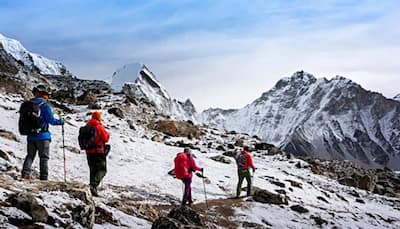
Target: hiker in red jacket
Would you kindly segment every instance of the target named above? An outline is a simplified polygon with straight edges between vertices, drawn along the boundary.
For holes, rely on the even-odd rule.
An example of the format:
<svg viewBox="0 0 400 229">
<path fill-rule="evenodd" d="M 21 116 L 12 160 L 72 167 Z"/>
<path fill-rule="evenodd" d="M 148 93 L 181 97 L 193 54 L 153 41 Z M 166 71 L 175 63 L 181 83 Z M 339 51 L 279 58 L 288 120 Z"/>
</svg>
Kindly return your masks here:
<svg viewBox="0 0 400 229">
<path fill-rule="evenodd" d="M 191 184 L 193 175 L 192 172 L 195 171 L 202 171 L 203 173 L 203 168 L 201 168 L 197 166 L 189 148 L 184 148 L 184 152 L 178 153 L 174 160 L 175 168 L 174 166 L 174 171 L 176 178 L 181 179 L 185 186 L 184 194 L 183 196 L 182 205 L 184 205 L 188 204 L 189 206 L 193 203 L 191 193 Z"/>
<path fill-rule="evenodd" d="M 244 147 L 244 148 L 241 152 L 237 154 L 235 158 L 237 163 L 238 171 L 238 177 L 237 192 L 236 196 L 237 198 L 239 197 L 241 192 L 243 179 L 246 178 L 247 184 L 247 196 L 250 196 L 251 192 L 251 180 L 252 178 L 249 169 L 252 168 L 254 174 L 256 168 L 253 162 L 252 156 L 251 155 L 248 151 L 248 147 Z"/>
<path fill-rule="evenodd" d="M 88 163 L 90 171 L 90 189 L 93 196 L 98 196 L 97 187 L 106 174 L 106 156 L 107 152 L 105 152 L 105 145 L 109 140 L 109 134 L 101 123 L 102 117 L 100 112 L 96 111 L 92 113 L 92 118 L 88 121 L 87 125 L 92 126 L 95 130 L 96 134 L 94 138 L 94 142 L 97 147 L 88 149 L 86 150 L 87 158 Z"/>
</svg>

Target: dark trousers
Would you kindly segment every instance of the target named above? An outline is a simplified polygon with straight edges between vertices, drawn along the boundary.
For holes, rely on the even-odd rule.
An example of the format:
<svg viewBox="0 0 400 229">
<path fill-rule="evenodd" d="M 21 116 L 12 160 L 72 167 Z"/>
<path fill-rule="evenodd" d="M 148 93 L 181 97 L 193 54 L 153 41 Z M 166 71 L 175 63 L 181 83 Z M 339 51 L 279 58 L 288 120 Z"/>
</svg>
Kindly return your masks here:
<svg viewBox="0 0 400 229">
<path fill-rule="evenodd" d="M 182 205 L 185 205 L 187 203 L 190 205 L 193 201 L 192 202 L 191 189 L 192 178 L 184 178 L 183 180 L 182 178 L 182 182 L 183 182 L 185 187 L 184 189 L 184 193 L 182 203 Z"/>
<path fill-rule="evenodd" d="M 246 179 L 247 183 L 247 196 L 250 196 L 251 190 L 251 176 L 249 170 L 238 169 L 238 178 L 237 191 L 237 195 L 235 196 L 239 197 L 241 192 L 243 180 Z"/>
<path fill-rule="evenodd" d="M 50 140 L 30 140 L 27 144 L 27 155 L 24 162 L 22 172 L 22 174 L 27 174 L 31 173 L 31 168 L 37 152 L 39 156 L 40 160 L 40 179 L 43 180 L 47 180 L 48 178 L 48 165 L 50 145 Z"/>
<path fill-rule="evenodd" d="M 106 155 L 102 153 L 93 153 L 91 154 L 87 154 L 87 159 L 89 167 L 90 173 L 90 186 L 94 188 L 98 188 L 97 187 L 100 183 L 106 174 L 107 170 L 106 165 Z"/>
</svg>

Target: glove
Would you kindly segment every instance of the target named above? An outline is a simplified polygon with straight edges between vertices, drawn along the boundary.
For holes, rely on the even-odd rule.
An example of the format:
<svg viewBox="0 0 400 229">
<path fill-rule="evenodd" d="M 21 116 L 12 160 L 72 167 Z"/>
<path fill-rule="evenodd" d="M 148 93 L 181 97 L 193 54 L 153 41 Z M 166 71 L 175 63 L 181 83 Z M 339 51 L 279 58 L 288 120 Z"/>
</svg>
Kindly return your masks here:
<svg viewBox="0 0 400 229">
<path fill-rule="evenodd" d="M 256 168 L 253 168 L 253 174 L 255 172 Z"/>
<path fill-rule="evenodd" d="M 61 124 L 59 125 L 64 125 L 65 121 L 64 122 L 64 118 L 60 118 L 60 122 Z"/>
<path fill-rule="evenodd" d="M 203 172 L 204 172 L 204 168 L 201 168 L 200 171 Z"/>
</svg>

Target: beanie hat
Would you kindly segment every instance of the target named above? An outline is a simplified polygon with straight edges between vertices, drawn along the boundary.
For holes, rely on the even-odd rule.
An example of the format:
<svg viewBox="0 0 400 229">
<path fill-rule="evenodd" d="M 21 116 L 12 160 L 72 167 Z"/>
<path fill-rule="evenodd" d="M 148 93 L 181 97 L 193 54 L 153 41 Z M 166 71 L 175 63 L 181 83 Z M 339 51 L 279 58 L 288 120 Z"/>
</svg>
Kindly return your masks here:
<svg viewBox="0 0 400 229">
<path fill-rule="evenodd" d="M 45 94 L 49 95 L 50 93 L 49 87 L 48 89 L 47 87 L 43 85 L 39 85 L 35 87 L 34 87 L 32 91 L 33 94 L 38 93 Z"/>
<path fill-rule="evenodd" d="M 100 112 L 98 111 L 96 111 L 92 113 L 92 119 L 95 119 L 101 121 L 102 120 L 102 116 Z"/>
<path fill-rule="evenodd" d="M 191 154 L 191 152 L 190 148 L 186 147 L 184 149 L 184 153 L 189 154 Z"/>
</svg>

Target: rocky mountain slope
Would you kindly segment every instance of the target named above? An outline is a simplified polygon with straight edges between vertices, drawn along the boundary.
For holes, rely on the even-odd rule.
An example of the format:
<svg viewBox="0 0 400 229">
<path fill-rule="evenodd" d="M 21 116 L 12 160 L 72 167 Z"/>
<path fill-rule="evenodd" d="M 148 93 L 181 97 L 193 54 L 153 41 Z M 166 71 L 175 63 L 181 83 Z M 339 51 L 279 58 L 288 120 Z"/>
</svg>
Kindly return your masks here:
<svg viewBox="0 0 400 229">
<path fill-rule="evenodd" d="M 125 95 L 111 95 L 98 97 L 97 103 L 101 105 L 106 127 L 111 133 L 111 142 L 112 150 L 108 158 L 108 172 L 100 189 L 100 197 L 91 197 L 85 184 L 88 182 L 88 170 L 85 154 L 78 149 L 77 136 L 78 128 L 84 124 L 90 110 L 87 105 L 68 104 L 74 108 L 69 112 L 64 112 L 67 123 L 65 127 L 65 147 L 68 183 L 63 183 L 63 156 L 62 139 L 60 127 L 51 127 L 53 138 L 51 146 L 50 175 L 50 182 L 41 182 L 37 180 L 21 180 L 20 171 L 26 148 L 26 139 L 18 134 L 16 110 L 23 99 L 19 94 L 8 94 L 1 92 L 0 97 L 0 112 L 4 115 L 0 125 L 0 180 L 0 224 L 7 227 L 33 225 L 60 227 L 79 226 L 99 228 L 150 228 L 152 224 L 159 225 L 159 218 L 164 223 L 178 223 L 167 217 L 168 212 L 178 206 L 181 198 L 181 182 L 166 174 L 173 166 L 173 157 L 185 146 L 192 147 L 198 164 L 205 168 L 205 181 L 195 175 L 193 182 L 194 209 L 204 227 L 213 228 L 230 228 L 245 227 L 260 228 L 293 227 L 299 228 L 312 226 L 358 228 L 395 228 L 400 226 L 399 190 L 398 180 L 393 172 L 365 171 L 347 166 L 339 167 L 333 163 L 296 159 L 257 139 L 247 135 L 194 126 L 187 128 L 185 122 L 168 121 L 150 104 L 127 100 Z M 254 196 L 241 199 L 232 199 L 236 188 L 236 166 L 231 156 L 243 145 L 250 145 L 258 169 L 254 175 Z M 203 181 L 207 192 L 208 208 L 205 203 Z M 39 166 L 36 160 L 34 167 L 37 175 Z M 33 213 L 32 208 L 41 209 L 39 214 Z M 148 128 L 154 123 L 159 124 L 155 129 Z M 382 185 L 394 188 L 390 189 L 382 189 Z M 59 108 L 55 108 L 56 113 L 62 112 Z M 170 122 L 171 126 L 160 124 Z"/>
<path fill-rule="evenodd" d="M 368 91 L 350 80 L 339 76 L 330 80 L 323 78 L 318 79 L 310 74 L 300 71 L 290 77 L 280 80 L 274 87 L 252 103 L 239 110 L 208 109 L 201 114 L 200 121 L 214 127 L 239 131 L 259 136 L 264 140 L 280 147 L 286 151 L 302 156 L 306 155 L 329 159 L 341 159 L 354 161 L 368 167 L 388 167 L 399 170 L 400 166 L 400 121 L 400 103 L 386 98 L 380 94 Z"/>
<path fill-rule="evenodd" d="M 189 99 L 184 102 L 180 102 L 170 96 L 168 92 L 156 78 L 155 76 L 145 65 L 135 63 L 133 64 L 125 65 L 114 73 L 112 77 L 112 87 L 117 91 L 122 91 L 129 96 L 135 98 L 143 99 L 154 104 L 155 106 L 165 114 L 169 115 L 177 119 L 194 121 L 196 112 L 195 107 Z"/>
<path fill-rule="evenodd" d="M 51 77 L 43 75 L 20 62 L 0 48 L 0 80 L 8 83 L 0 85 L 0 112 L 2 116 L 0 123 L 0 227 L 11 228 L 27 227 L 46 228 L 154 228 L 187 226 L 201 228 L 307 228 L 311 227 L 342 228 L 400 228 L 400 182 L 396 173 L 389 170 L 366 170 L 350 164 L 332 161 L 323 161 L 307 158 L 296 158 L 261 140 L 256 136 L 195 125 L 191 122 L 172 120 L 152 103 L 142 97 L 136 97 L 131 94 L 112 93 L 108 85 L 98 81 L 82 81 L 73 77 Z M 53 88 L 53 96 L 50 101 L 55 113 L 64 117 L 66 121 L 64 136 L 59 126 L 51 126 L 50 130 L 53 134 L 49 165 L 49 181 L 23 180 L 20 176 L 22 164 L 26 153 L 26 137 L 18 134 L 18 107 L 29 95 L 30 86 L 36 83 L 45 83 Z M 79 150 L 77 138 L 79 127 L 83 126 L 93 110 L 100 110 L 104 117 L 103 123 L 111 135 L 111 151 L 107 159 L 107 174 L 99 190 L 100 197 L 91 196 L 87 185 L 89 173 L 85 154 Z M 192 148 L 198 164 L 204 168 L 204 179 L 194 175 L 192 190 L 195 203 L 191 209 L 178 208 L 182 194 L 182 182 L 167 174 L 173 168 L 173 159 L 183 146 Z M 257 167 L 253 182 L 253 196 L 236 199 L 231 198 L 235 195 L 237 177 L 236 167 L 232 156 L 245 145 L 250 147 Z M 78 96 L 68 90 L 68 85 L 78 85 L 83 82 L 88 89 Z M 64 184 L 64 152 L 66 160 L 67 182 Z M 39 164 L 37 158 L 32 169 L 37 176 Z"/>
<path fill-rule="evenodd" d="M 18 61 L 20 61 L 32 70 L 38 70 L 41 74 L 56 75 L 69 75 L 69 73 L 64 65 L 57 61 L 52 60 L 44 57 L 38 54 L 33 53 L 29 51 L 18 41 L 14 39 L 8 38 L 1 34 L 0 35 L 0 44 L 4 50 Z"/>
</svg>

